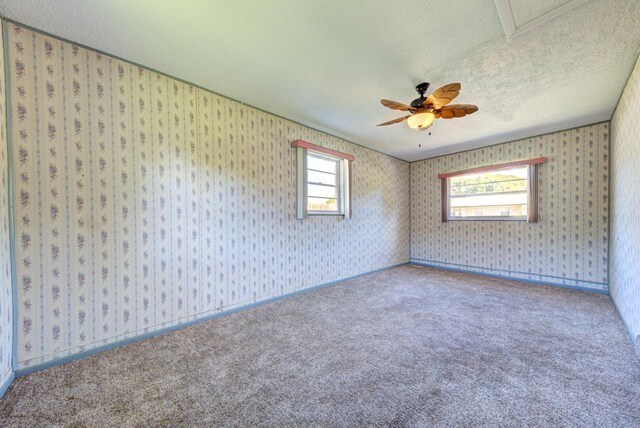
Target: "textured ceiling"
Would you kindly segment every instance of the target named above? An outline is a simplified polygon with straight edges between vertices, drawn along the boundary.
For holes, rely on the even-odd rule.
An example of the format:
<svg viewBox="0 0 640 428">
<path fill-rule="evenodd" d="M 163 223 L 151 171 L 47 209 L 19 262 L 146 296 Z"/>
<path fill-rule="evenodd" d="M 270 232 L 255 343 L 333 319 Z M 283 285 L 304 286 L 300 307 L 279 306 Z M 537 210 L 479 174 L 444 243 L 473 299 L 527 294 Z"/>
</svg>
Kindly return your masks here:
<svg viewBox="0 0 640 428">
<path fill-rule="evenodd" d="M 243 102 L 409 161 L 610 119 L 640 49 L 640 0 L 593 0 L 507 42 L 493 0 L 395 2 L 384 0 L 265 1 L 155 0 L 49 1 L 27 0 L 0 0 L 0 14 L 19 22 L 187 80 Z M 436 121 L 429 133 L 413 131 L 403 124 L 380 128 L 374 125 L 401 115 L 378 104 L 381 97 L 409 103 L 417 95 L 412 87 L 422 81 L 432 82 L 432 90 L 449 82 L 461 82 L 462 90 L 457 102 L 478 104 L 480 111 L 466 118 Z M 514 19 L 519 26 L 566 2 L 559 0 L 511 0 Z"/>
<path fill-rule="evenodd" d="M 533 1 L 529 0 L 510 0 L 511 7 L 515 23 L 517 27 L 532 21 L 540 16 L 545 14 L 550 11 L 567 3 L 569 0 L 537 0 Z"/>
</svg>

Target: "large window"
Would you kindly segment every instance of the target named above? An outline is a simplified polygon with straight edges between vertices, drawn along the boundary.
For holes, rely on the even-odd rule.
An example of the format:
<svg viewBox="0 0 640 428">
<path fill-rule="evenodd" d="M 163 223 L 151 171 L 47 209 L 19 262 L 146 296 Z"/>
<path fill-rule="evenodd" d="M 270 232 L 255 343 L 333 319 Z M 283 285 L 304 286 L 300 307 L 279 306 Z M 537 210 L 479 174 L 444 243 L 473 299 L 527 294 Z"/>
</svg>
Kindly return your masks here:
<svg viewBox="0 0 640 428">
<path fill-rule="evenodd" d="M 301 219 L 311 215 L 334 215 L 350 217 L 350 166 L 353 156 L 315 145 L 297 139 L 292 145 L 296 150 L 297 188 L 297 218 Z"/>
<path fill-rule="evenodd" d="M 537 198 L 537 166 L 543 162 L 545 158 L 538 158 L 525 161 L 520 161 L 443 174 L 438 175 L 442 182 L 442 221 L 463 220 L 517 220 L 533 222 L 537 222 L 538 218 Z"/>
</svg>

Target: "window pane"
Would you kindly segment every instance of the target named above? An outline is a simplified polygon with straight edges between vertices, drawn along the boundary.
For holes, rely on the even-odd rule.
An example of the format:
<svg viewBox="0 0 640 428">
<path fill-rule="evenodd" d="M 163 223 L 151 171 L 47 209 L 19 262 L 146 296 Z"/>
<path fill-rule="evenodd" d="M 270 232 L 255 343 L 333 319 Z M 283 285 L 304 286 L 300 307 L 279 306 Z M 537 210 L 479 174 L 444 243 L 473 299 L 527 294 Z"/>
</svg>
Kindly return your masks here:
<svg viewBox="0 0 640 428">
<path fill-rule="evenodd" d="M 528 181 L 527 166 L 506 170 L 498 170 L 477 174 L 469 174 L 450 178 L 449 185 L 450 218 L 479 217 L 527 217 L 527 199 Z"/>
<path fill-rule="evenodd" d="M 336 174 L 339 161 L 315 156 L 313 155 L 307 155 L 307 165 L 308 169 Z"/>
<path fill-rule="evenodd" d="M 310 197 L 308 199 L 308 205 L 307 207 L 308 211 L 317 211 L 338 212 L 338 203 L 337 199 L 318 198 Z"/>
<path fill-rule="evenodd" d="M 318 183 L 336 186 L 337 175 L 335 174 L 325 173 L 309 170 L 307 178 L 309 182 L 314 183 Z"/>
<path fill-rule="evenodd" d="M 312 197 L 333 198 L 333 199 L 337 198 L 337 187 L 308 184 L 307 193 L 308 197 Z"/>
<path fill-rule="evenodd" d="M 527 191 L 527 167 L 506 170 L 499 170 L 491 172 L 458 176 L 450 178 L 450 196 L 462 195 L 507 192 L 520 191 Z"/>
<path fill-rule="evenodd" d="M 314 152 L 308 150 L 306 161 L 307 168 L 306 173 L 306 193 L 307 199 L 306 204 L 308 212 L 339 214 L 344 207 L 340 199 L 341 195 L 343 161 L 340 159 Z"/>
</svg>

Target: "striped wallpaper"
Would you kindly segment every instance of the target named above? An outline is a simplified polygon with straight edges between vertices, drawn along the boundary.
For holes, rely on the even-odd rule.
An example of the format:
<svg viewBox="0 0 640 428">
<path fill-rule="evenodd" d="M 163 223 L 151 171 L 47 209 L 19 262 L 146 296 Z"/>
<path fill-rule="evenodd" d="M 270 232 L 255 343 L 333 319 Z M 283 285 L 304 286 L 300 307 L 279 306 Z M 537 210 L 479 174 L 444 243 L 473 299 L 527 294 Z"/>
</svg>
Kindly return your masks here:
<svg viewBox="0 0 640 428">
<path fill-rule="evenodd" d="M 411 164 L 411 259 L 416 262 L 441 267 L 602 291 L 608 290 L 608 192 L 609 123 L 601 123 L 593 125 L 455 154 L 429 159 Z M 546 157 L 548 161 L 539 168 L 539 224 L 514 221 L 455 221 L 441 223 L 440 213 L 441 189 L 437 174 L 535 157 Z"/>
<path fill-rule="evenodd" d="M 611 123 L 612 167 L 611 188 L 612 208 L 611 221 L 612 243 L 610 293 L 634 341 L 638 355 L 640 354 L 640 193 L 640 59 L 639 59 L 624 91 Z"/>
<path fill-rule="evenodd" d="M 138 335 L 283 294 L 407 261 L 409 225 L 408 164 L 150 71 L 14 25 L 8 25 L 14 173 L 17 301 L 19 326 L 17 339 L 18 369 L 30 367 Z M 295 221 L 294 151 L 289 143 L 298 138 L 355 155 L 353 171 L 353 217 L 347 221 L 332 217 L 318 217 L 303 221 Z"/>
<path fill-rule="evenodd" d="M 12 294 L 10 244 L 9 227 L 9 208 L 8 159 L 6 129 L 4 58 L 0 51 L 0 390 L 12 376 L 13 333 Z M 2 35 L 0 31 L 0 48 L 2 45 Z"/>
</svg>

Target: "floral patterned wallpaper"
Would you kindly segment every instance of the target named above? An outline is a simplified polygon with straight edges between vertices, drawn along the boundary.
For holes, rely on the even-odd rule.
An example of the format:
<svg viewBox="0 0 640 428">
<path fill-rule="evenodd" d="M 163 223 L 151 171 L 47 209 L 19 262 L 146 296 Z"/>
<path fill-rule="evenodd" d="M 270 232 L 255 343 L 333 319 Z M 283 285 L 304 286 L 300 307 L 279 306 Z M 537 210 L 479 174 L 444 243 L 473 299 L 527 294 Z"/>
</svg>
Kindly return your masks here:
<svg viewBox="0 0 640 428">
<path fill-rule="evenodd" d="M 11 267 L 9 221 L 9 205 L 8 201 L 9 195 L 8 170 L 8 151 L 6 133 L 6 127 L 4 63 L 4 57 L 1 52 L 2 40 L 2 34 L 0 34 L 0 389 L 4 386 L 13 373 L 12 363 L 13 347 L 13 328 Z"/>
<path fill-rule="evenodd" d="M 640 355 L 640 219 L 640 140 L 640 59 L 639 59 L 625 89 L 611 122 L 612 167 L 611 188 L 612 205 L 611 210 L 611 264 L 610 293 L 626 325 Z"/>
<path fill-rule="evenodd" d="M 418 263 L 514 278 L 607 291 L 608 285 L 608 189 L 609 123 L 601 123 L 593 125 L 474 150 L 425 160 L 411 164 L 411 260 Z M 493 164 L 543 156 L 548 160 L 539 169 L 539 188 L 540 222 L 535 224 L 513 221 L 456 221 L 440 223 L 440 183 L 436 174 Z"/>
<path fill-rule="evenodd" d="M 408 261 L 410 228 L 412 262 L 602 291 L 608 291 L 609 235 L 609 123 L 598 124 L 408 164 L 162 75 L 14 25 L 8 25 L 14 181 L 18 336 L 12 338 L 11 275 L 8 240 L 7 144 L 0 146 L 0 231 L 4 233 L 0 249 L 0 373 L 11 373 L 12 341 L 17 342 L 18 368 L 25 368 L 293 291 Z M 440 186 L 437 173 L 538 156 L 548 157 L 540 172 L 540 223 L 508 222 L 440 222 Z M 612 123 L 613 177 L 611 292 L 632 334 L 640 334 L 639 292 L 633 280 L 639 273 L 632 262 L 640 252 L 631 214 L 640 202 L 630 190 L 638 182 L 633 138 L 638 139 L 637 100 L 639 77 L 636 69 Z M 355 155 L 353 219 L 320 217 L 295 221 L 295 158 L 289 143 L 298 138 Z M 4 114 L 0 112 L 0 136 L 4 139 Z"/>
<path fill-rule="evenodd" d="M 142 68 L 10 24 L 8 28 L 11 83 L 12 135 L 14 174 L 17 294 L 19 327 L 17 340 L 18 368 L 24 368 L 221 311 L 320 284 L 408 261 L 409 219 L 409 164 L 252 108 Z M 353 218 L 318 217 L 300 222 L 295 220 L 294 152 L 289 143 L 298 138 L 355 155 L 353 174 Z"/>
</svg>

